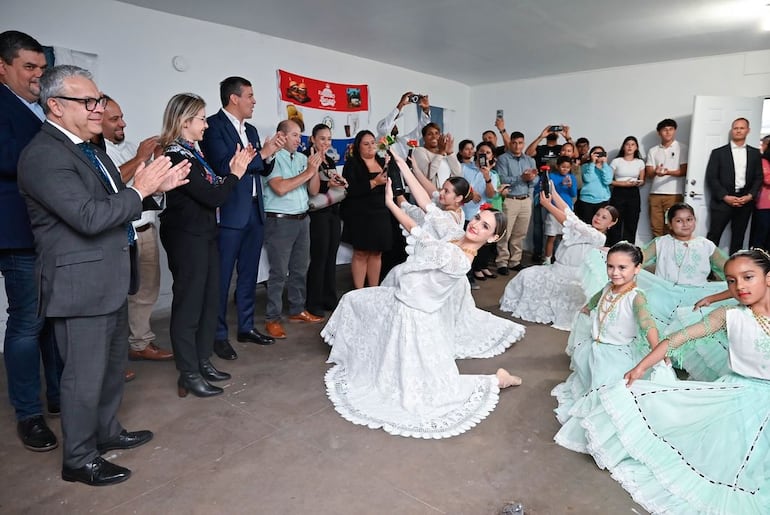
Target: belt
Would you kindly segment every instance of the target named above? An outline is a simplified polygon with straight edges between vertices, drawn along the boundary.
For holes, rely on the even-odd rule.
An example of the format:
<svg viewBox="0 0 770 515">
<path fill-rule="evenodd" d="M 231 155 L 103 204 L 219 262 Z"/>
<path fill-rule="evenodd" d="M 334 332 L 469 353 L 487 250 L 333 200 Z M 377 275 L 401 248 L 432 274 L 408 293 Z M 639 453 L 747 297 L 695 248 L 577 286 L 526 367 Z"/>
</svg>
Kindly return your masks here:
<svg viewBox="0 0 770 515">
<path fill-rule="evenodd" d="M 278 218 L 298 220 L 302 220 L 307 217 L 307 213 L 297 214 L 286 214 L 282 213 L 266 212 L 265 215 L 269 218 Z"/>
<path fill-rule="evenodd" d="M 135 228 L 135 231 L 138 232 L 144 232 L 151 228 L 153 224 L 151 223 L 147 223 L 143 225 Z"/>
<path fill-rule="evenodd" d="M 509 196 L 508 198 L 516 200 L 521 200 L 528 199 L 529 197 L 529 195 L 517 195 L 513 196 Z"/>
</svg>

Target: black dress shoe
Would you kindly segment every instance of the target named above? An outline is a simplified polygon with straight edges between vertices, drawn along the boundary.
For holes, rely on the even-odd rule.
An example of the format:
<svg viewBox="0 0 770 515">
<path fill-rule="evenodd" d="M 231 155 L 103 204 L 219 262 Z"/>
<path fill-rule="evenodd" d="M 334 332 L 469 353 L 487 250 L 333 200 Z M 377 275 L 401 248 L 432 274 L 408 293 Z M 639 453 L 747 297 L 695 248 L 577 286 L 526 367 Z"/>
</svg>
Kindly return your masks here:
<svg viewBox="0 0 770 515">
<path fill-rule="evenodd" d="M 125 481 L 130 477 L 131 473 L 129 469 L 116 465 L 98 456 L 91 462 L 79 468 L 62 467 L 62 479 L 66 481 L 75 482 L 80 482 L 92 486 L 105 486 L 119 483 Z"/>
<path fill-rule="evenodd" d="M 512 267 L 511 266 L 511 270 L 518 272 L 524 269 L 525 267 L 520 263 L 516 265 Z"/>
<path fill-rule="evenodd" d="M 142 430 L 133 432 L 129 432 L 124 429 L 117 437 L 107 442 L 101 444 L 97 444 L 97 450 L 101 455 L 110 450 L 123 449 L 131 449 L 142 445 L 150 441 L 153 437 L 153 433 L 148 430 Z"/>
<path fill-rule="evenodd" d="M 271 345 L 275 343 L 275 339 L 267 335 L 262 334 L 255 329 L 252 329 L 251 331 L 244 333 L 237 333 L 237 340 L 240 342 L 250 342 L 255 343 L 261 345 Z"/>
<path fill-rule="evenodd" d="M 17 432 L 25 448 L 32 451 L 39 452 L 44 452 L 52 450 L 58 447 L 58 443 L 56 437 L 47 425 L 42 415 L 38 415 L 17 422 Z"/>
<path fill-rule="evenodd" d="M 500 275 L 505 276 L 509 275 L 509 270 L 506 266 L 502 266 L 497 268 L 497 273 Z"/>
<path fill-rule="evenodd" d="M 208 381 L 223 381 L 227 380 L 231 378 L 230 374 L 216 369 L 209 359 L 204 360 L 200 360 L 199 365 L 199 370 L 202 376 Z"/>
<path fill-rule="evenodd" d="M 215 340 L 213 347 L 213 350 L 216 355 L 222 359 L 229 360 L 233 360 L 237 359 L 237 353 L 230 344 L 228 340 Z"/>
<path fill-rule="evenodd" d="M 217 395 L 223 393 L 223 389 L 210 384 L 205 380 L 199 372 L 181 372 L 178 382 L 178 393 L 179 397 L 186 397 L 190 393 L 198 397 L 208 397 Z"/>
</svg>

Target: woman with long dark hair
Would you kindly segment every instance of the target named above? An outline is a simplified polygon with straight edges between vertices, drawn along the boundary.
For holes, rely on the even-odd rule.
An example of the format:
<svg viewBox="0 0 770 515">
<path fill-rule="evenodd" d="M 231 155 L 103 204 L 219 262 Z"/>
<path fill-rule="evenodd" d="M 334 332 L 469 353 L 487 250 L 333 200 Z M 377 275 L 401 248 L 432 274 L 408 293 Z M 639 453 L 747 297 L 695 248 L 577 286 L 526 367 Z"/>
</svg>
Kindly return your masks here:
<svg viewBox="0 0 770 515">
<path fill-rule="evenodd" d="M 607 234 L 607 245 L 611 246 L 620 241 L 624 240 L 634 244 L 635 242 L 641 205 L 639 187 L 644 184 L 645 176 L 645 164 L 639 150 L 638 140 L 633 136 L 628 136 L 624 140 L 616 158 L 609 164 L 613 171 L 612 189 L 610 204 L 616 207 L 620 213 L 620 218 L 617 224 L 610 229 Z"/>
</svg>

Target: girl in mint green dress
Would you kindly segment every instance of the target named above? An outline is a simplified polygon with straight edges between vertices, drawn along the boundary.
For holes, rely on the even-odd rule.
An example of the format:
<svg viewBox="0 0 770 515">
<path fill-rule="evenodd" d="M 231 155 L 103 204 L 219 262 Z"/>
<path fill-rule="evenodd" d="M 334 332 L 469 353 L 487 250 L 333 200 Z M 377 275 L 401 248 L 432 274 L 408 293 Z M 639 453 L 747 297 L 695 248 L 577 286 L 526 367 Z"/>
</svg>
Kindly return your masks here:
<svg viewBox="0 0 770 515">
<path fill-rule="evenodd" d="M 610 282 L 593 298 L 574 322 L 567 351 L 571 356 L 570 367 L 573 371 L 564 383 L 557 385 L 550 394 L 558 399 L 556 417 L 563 426 L 553 438 L 559 445 L 578 452 L 586 452 L 585 432 L 581 425 L 582 420 L 596 404 L 595 393 L 599 387 L 617 382 L 629 367 L 638 362 L 658 341 L 657 328 L 649 312 L 645 295 L 636 285 L 635 279 L 640 269 L 642 254 L 640 248 L 622 241 L 611 248 L 607 256 L 607 272 Z"/>
<path fill-rule="evenodd" d="M 727 262 L 725 269 L 729 291 L 741 305 L 716 308 L 700 322 L 670 335 L 619 381 L 598 391 L 599 402 L 582 421 L 588 441 L 587 448 L 601 468 L 607 468 L 637 502 L 653 513 L 680 514 L 770 514 L 770 258 L 764 250 L 736 252 Z M 674 357 L 691 342 L 708 336 L 727 340 L 729 373 L 713 382 L 682 381 L 666 385 L 638 379 L 652 366 L 668 356 Z"/>
</svg>

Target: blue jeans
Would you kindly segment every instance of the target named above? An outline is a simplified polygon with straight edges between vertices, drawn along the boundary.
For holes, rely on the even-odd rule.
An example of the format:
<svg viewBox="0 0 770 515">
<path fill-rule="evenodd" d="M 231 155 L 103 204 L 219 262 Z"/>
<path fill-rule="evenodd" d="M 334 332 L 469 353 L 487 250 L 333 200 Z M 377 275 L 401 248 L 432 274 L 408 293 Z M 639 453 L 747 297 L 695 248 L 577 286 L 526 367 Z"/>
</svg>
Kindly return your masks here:
<svg viewBox="0 0 770 515">
<path fill-rule="evenodd" d="M 59 403 L 59 383 L 62 367 L 62 363 L 56 348 L 53 332 L 38 313 L 37 282 L 35 276 L 35 257 L 34 253 L 16 252 L 0 253 L 0 271 L 3 275 L 9 307 L 4 343 L 4 359 L 8 383 L 9 398 L 16 411 L 17 420 L 23 420 L 43 413 L 40 398 L 41 385 L 40 362 L 42 356 L 46 381 L 46 396 L 49 403 Z"/>
</svg>

